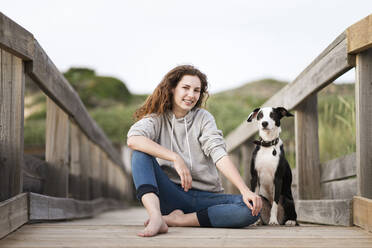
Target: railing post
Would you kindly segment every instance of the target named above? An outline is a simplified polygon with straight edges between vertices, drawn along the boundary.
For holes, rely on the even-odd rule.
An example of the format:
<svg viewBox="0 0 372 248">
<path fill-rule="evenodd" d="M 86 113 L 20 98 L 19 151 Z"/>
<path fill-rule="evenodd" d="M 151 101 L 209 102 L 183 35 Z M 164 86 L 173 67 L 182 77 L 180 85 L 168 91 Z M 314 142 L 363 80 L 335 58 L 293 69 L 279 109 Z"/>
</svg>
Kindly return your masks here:
<svg viewBox="0 0 372 248">
<path fill-rule="evenodd" d="M 48 169 L 48 175 L 45 184 L 44 193 L 47 195 L 59 197 L 68 197 L 68 188 L 69 166 L 69 132 L 70 128 L 68 115 L 61 109 L 47 96 L 47 108 L 46 131 L 46 148 L 45 146 L 46 161 L 50 163 L 53 167 Z"/>
<path fill-rule="evenodd" d="M 250 138 L 241 145 L 240 149 L 241 153 L 242 165 L 243 169 L 242 173 L 242 177 L 249 188 L 251 188 L 251 182 L 250 184 L 251 178 L 250 168 L 252 155 L 255 146 L 252 141 L 253 139 L 254 138 Z"/>
<path fill-rule="evenodd" d="M 372 199 L 372 99 L 371 101 L 372 93 L 372 48 L 370 48 L 356 55 L 356 88 L 355 86 L 356 95 L 355 99 L 356 105 L 356 154 L 358 189 L 358 195 L 367 198 Z"/>
<path fill-rule="evenodd" d="M 24 116 L 24 88 L 25 80 L 23 63 L 21 59 L 1 49 L 0 50 L 0 202 L 10 198 L 22 192 L 22 170 L 24 150 L 24 138 L 23 134 Z"/>
<path fill-rule="evenodd" d="M 314 93 L 308 97 L 296 107 L 295 122 L 296 152 L 296 166 L 298 182 L 297 184 L 298 196 L 300 200 L 305 199 L 320 199 L 321 195 L 320 180 L 320 169 L 319 152 L 318 129 L 317 93 Z"/>
</svg>

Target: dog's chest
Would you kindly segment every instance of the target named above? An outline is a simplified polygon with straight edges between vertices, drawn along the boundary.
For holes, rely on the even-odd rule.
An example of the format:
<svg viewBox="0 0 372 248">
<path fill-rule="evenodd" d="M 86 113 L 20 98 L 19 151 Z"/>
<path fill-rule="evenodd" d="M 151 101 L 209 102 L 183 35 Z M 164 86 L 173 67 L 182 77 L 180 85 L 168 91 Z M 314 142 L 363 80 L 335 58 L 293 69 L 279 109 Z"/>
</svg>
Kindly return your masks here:
<svg viewBox="0 0 372 248">
<path fill-rule="evenodd" d="M 278 166 L 279 162 L 280 150 L 280 148 L 277 144 L 276 146 L 268 147 L 261 147 L 257 153 L 255 161 L 255 168 L 259 176 L 260 177 L 265 176 L 263 177 L 268 177 L 273 178 L 275 174 L 275 172 Z"/>
</svg>

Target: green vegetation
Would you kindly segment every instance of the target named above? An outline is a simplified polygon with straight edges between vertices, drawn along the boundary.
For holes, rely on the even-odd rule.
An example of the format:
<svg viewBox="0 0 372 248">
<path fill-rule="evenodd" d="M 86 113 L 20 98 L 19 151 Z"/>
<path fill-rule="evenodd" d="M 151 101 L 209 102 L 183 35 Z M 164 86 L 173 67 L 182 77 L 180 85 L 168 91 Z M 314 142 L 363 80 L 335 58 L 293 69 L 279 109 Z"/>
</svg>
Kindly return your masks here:
<svg viewBox="0 0 372 248">
<path fill-rule="evenodd" d="M 125 144 L 126 134 L 134 121 L 132 117 L 133 113 L 146 99 L 147 95 L 135 95 L 130 93 L 124 83 L 116 78 L 97 76 L 93 70 L 82 68 L 72 68 L 64 74 L 79 94 L 88 111 L 92 117 L 104 131 L 112 142 L 119 145 Z M 344 84 L 338 85 L 332 84 L 321 91 L 318 97 L 320 157 L 322 162 L 351 153 L 355 151 L 355 117 L 354 84 Z M 261 105 L 269 98 L 281 89 L 287 83 L 269 79 L 265 79 L 246 84 L 238 88 L 214 94 L 209 97 L 206 107 L 214 116 L 218 126 L 223 132 L 225 137 L 246 119 L 249 113 L 255 108 Z M 26 91 L 25 112 L 29 112 L 25 118 L 25 125 L 24 134 L 26 147 L 33 146 L 42 146 L 45 142 L 45 120 L 46 116 L 45 97 L 35 86 L 26 85 Z M 282 121 L 282 130 L 281 137 L 284 141 L 286 154 L 291 166 L 295 166 L 294 118 L 287 118 Z"/>
</svg>

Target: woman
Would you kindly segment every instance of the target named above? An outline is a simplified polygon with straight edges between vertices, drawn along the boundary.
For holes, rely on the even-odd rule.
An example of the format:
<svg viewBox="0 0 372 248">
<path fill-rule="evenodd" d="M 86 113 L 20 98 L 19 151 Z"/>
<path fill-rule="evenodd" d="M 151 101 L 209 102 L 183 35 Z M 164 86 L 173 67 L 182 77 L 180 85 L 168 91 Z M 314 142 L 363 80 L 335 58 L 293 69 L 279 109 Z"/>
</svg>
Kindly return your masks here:
<svg viewBox="0 0 372 248">
<path fill-rule="evenodd" d="M 129 147 L 133 149 L 132 160 L 132 173 L 137 193 L 137 197 L 143 204 L 149 214 L 149 218 L 145 223 L 146 228 L 137 235 L 145 237 L 167 232 L 169 226 L 239 227 L 247 226 L 257 221 L 262 205 L 261 198 L 249 190 L 236 168 L 227 155 L 222 132 L 217 129 L 213 116 L 207 111 L 201 108 L 203 101 L 208 95 L 207 89 L 208 85 L 206 76 L 193 66 L 183 65 L 175 68 L 166 74 L 162 81 L 135 114 L 138 121 L 129 129 L 127 142 Z M 241 195 L 220 194 L 223 190 L 216 167 L 239 189 Z"/>
</svg>

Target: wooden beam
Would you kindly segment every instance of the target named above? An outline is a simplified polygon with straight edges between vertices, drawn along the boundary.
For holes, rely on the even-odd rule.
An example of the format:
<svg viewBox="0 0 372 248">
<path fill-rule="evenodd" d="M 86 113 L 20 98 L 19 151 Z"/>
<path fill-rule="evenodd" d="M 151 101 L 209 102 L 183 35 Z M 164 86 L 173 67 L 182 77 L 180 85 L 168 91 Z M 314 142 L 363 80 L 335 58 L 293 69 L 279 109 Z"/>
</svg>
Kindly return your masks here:
<svg viewBox="0 0 372 248">
<path fill-rule="evenodd" d="M 7 200 L 0 203 L 0 239 L 1 239 L 18 228 L 24 224 L 28 222 L 28 197 L 27 193 L 22 193 Z"/>
<path fill-rule="evenodd" d="M 372 232 L 372 199 L 369 199 L 358 196 L 353 197 L 353 216 L 354 224 L 363 228 L 370 232 Z"/>
<path fill-rule="evenodd" d="M 350 226 L 353 224 L 352 219 L 352 200 L 299 200 L 295 202 L 296 211 L 298 217 L 298 221 L 305 222 L 321 224 L 333 225 Z"/>
<path fill-rule="evenodd" d="M 30 217 L 29 217 L 31 221 L 50 220 L 60 220 L 82 218 L 91 217 L 105 211 L 112 209 L 118 209 L 127 207 L 125 203 L 121 202 L 111 199 L 99 198 L 94 200 L 88 201 L 77 200 L 69 198 L 61 198 L 53 197 L 32 193 L 30 193 Z"/>
<path fill-rule="evenodd" d="M 372 48 L 362 52 L 362 53 L 357 54 L 356 73 L 356 84 L 355 88 L 356 94 L 355 100 L 356 106 L 356 161 L 357 167 L 358 189 L 358 195 L 367 198 L 372 199 L 372 125 L 372 82 Z"/>
<path fill-rule="evenodd" d="M 342 180 L 338 180 L 330 182 L 322 183 L 321 186 L 321 199 L 352 199 L 357 193 L 357 179 L 355 178 L 349 178 L 351 179 Z"/>
<path fill-rule="evenodd" d="M 356 176 L 356 155 L 357 154 L 353 153 L 342 157 L 331 160 L 321 164 L 321 181 L 322 183 L 331 181 L 336 180 L 344 179 L 349 177 Z"/>
<path fill-rule="evenodd" d="M 319 153 L 318 130 L 318 121 L 317 98 L 317 94 L 312 94 L 296 108 L 295 119 L 296 154 L 297 186 L 299 199 L 320 199 L 321 194 L 320 185 L 320 168 Z"/>
<path fill-rule="evenodd" d="M 25 81 L 23 63 L 21 59 L 1 49 L 0 50 L 0 190 L 0 201 L 8 199 L 22 192 L 22 175 L 21 170 L 23 162 L 24 144 L 23 128 L 24 122 L 24 87 Z"/>
<path fill-rule="evenodd" d="M 46 161 L 55 167 L 55 169 L 49 169 L 47 179 L 45 183 L 44 194 L 52 196 L 67 197 L 68 193 L 69 158 L 69 120 L 68 115 L 63 112 L 50 98 L 47 98 L 47 108 L 46 131 L 46 152 L 45 150 Z"/>
<path fill-rule="evenodd" d="M 369 15 L 358 22 L 349 27 L 346 32 L 347 33 L 348 47 L 348 53 L 352 53 L 355 54 L 368 49 L 372 47 L 372 15 Z"/>
<path fill-rule="evenodd" d="M 350 69 L 355 66 L 355 57 L 347 54 L 347 47 L 346 34 L 344 32 L 338 37 L 291 83 L 284 87 L 276 94 L 261 106 L 267 106 L 276 107 L 281 106 L 286 108 L 289 110 L 293 109 L 305 99 L 312 94 L 320 90 L 332 82 Z M 243 123 L 230 134 L 226 139 L 227 147 L 229 152 L 233 150 L 257 132 L 258 130 L 256 126 L 243 120 Z"/>
<path fill-rule="evenodd" d="M 34 50 L 34 38 L 32 34 L 0 12 L 0 48 L 4 49 L 9 52 L 21 58 L 26 60 L 30 60 L 33 58 Z"/>
</svg>

